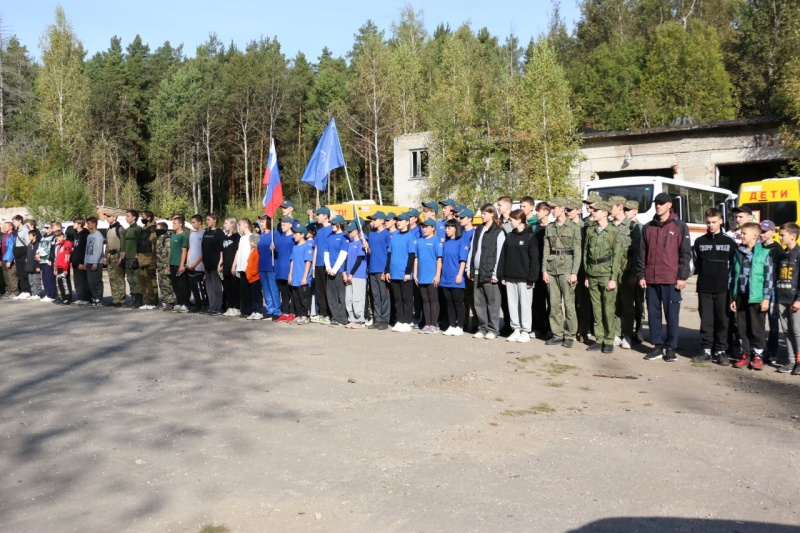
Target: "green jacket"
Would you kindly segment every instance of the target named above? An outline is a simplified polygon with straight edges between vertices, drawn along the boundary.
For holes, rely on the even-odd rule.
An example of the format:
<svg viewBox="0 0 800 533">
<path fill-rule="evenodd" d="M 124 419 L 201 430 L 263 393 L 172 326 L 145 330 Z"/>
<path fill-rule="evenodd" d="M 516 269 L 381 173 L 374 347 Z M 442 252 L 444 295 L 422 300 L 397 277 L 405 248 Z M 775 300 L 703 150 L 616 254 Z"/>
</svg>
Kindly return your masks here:
<svg viewBox="0 0 800 533">
<path fill-rule="evenodd" d="M 639 255 L 631 255 L 632 247 L 632 239 L 630 226 L 631 222 L 626 216 L 618 225 L 614 220 L 610 223 L 618 230 L 621 241 L 622 251 L 623 251 L 622 256 L 620 275 L 623 278 L 630 275 L 632 269 L 635 265 Z"/>
<path fill-rule="evenodd" d="M 136 256 L 137 250 L 137 240 L 142 228 L 135 223 L 134 224 L 125 229 L 122 235 L 122 245 L 126 258 L 131 260 Z"/>
<path fill-rule="evenodd" d="M 581 228 L 567 219 L 564 224 L 559 226 L 557 222 L 549 224 L 545 229 L 544 256 L 544 269 L 550 275 L 578 274 L 581 266 L 581 253 L 582 247 Z"/>
<path fill-rule="evenodd" d="M 623 242 L 618 228 L 610 223 L 598 234 L 598 226 L 588 228 L 586 241 L 584 248 L 583 261 L 587 276 L 591 278 L 602 278 L 619 280 L 624 253 Z"/>
<path fill-rule="evenodd" d="M 765 275 L 766 260 L 770 255 L 770 250 L 759 243 L 753 249 L 753 256 L 751 261 L 749 287 L 749 293 L 748 302 L 751 304 L 761 303 L 764 299 L 764 292 L 767 279 Z M 737 299 L 739 286 L 739 278 L 742 266 L 742 252 L 738 250 L 734 255 L 733 266 L 733 270 L 731 278 L 731 290 L 733 299 Z"/>
</svg>

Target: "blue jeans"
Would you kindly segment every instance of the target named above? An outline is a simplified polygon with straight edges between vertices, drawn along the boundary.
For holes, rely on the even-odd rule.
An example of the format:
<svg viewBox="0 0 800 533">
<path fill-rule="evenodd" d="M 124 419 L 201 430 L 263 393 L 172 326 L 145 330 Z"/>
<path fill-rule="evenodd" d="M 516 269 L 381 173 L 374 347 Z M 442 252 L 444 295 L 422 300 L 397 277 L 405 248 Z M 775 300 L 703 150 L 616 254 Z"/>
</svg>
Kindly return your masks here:
<svg viewBox="0 0 800 533">
<path fill-rule="evenodd" d="M 655 345 L 661 345 L 671 349 L 677 349 L 678 338 L 680 303 L 682 299 L 681 291 L 677 290 L 675 284 L 648 284 L 646 290 L 648 322 L 650 333 L 650 342 Z M 666 319 L 666 339 L 664 338 L 662 328 L 662 308 L 663 315 Z"/>
<path fill-rule="evenodd" d="M 282 315 L 281 308 L 280 295 L 276 279 L 276 275 L 274 271 L 270 272 L 260 271 L 259 274 L 266 307 L 266 313 L 273 316 L 278 317 Z"/>
</svg>

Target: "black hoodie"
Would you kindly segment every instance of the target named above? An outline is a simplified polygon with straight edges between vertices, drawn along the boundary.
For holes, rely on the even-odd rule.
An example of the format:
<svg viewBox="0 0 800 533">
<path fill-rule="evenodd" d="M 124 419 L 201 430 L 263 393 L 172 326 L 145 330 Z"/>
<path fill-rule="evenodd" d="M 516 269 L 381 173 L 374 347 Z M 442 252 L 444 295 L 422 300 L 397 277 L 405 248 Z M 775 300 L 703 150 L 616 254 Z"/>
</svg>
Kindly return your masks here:
<svg viewBox="0 0 800 533">
<path fill-rule="evenodd" d="M 508 234 L 501 252 L 497 275 L 498 279 L 513 283 L 525 283 L 533 286 L 540 274 L 541 267 L 538 237 L 527 224 L 521 231 L 515 230 Z"/>
</svg>

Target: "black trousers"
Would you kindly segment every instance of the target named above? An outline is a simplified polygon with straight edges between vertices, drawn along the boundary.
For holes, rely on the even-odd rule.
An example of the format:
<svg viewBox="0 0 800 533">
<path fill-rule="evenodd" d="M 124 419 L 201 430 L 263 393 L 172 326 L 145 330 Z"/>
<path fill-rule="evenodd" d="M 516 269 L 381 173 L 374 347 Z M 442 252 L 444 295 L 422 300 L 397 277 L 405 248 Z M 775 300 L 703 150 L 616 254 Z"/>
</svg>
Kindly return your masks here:
<svg viewBox="0 0 800 533">
<path fill-rule="evenodd" d="M 498 284 L 500 289 L 501 301 L 501 308 L 503 319 L 503 326 L 500 332 L 502 335 L 506 336 L 510 335 L 513 331 L 511 327 L 509 306 L 507 290 L 506 285 Z"/>
<path fill-rule="evenodd" d="M 464 327 L 470 327 L 472 323 L 477 324 L 477 314 L 474 303 L 475 295 L 475 282 L 467 277 L 465 284 L 465 294 L 464 298 L 465 312 L 465 318 Z M 466 273 L 464 275 L 466 278 Z"/>
<path fill-rule="evenodd" d="M 369 276 L 369 284 L 372 295 L 372 300 L 374 311 L 374 320 L 377 322 L 390 323 L 390 300 L 388 284 L 381 280 L 382 273 L 371 273 Z"/>
<path fill-rule="evenodd" d="M 544 283 L 541 275 L 534 286 L 533 294 L 532 313 L 532 328 L 538 338 L 548 339 L 552 334 L 549 318 L 550 314 L 550 305 L 548 285 Z"/>
<path fill-rule="evenodd" d="M 88 301 L 92 298 L 89 289 L 87 274 L 86 270 L 81 270 L 78 265 L 73 264 L 73 276 L 76 298 L 79 301 Z"/>
<path fill-rule="evenodd" d="M 742 353 L 749 355 L 752 353 L 762 354 L 766 344 L 765 333 L 765 321 L 767 313 L 760 310 L 760 303 L 752 304 L 748 303 L 749 295 L 739 295 L 737 298 L 737 310 L 736 314 L 737 324 L 742 346 Z"/>
<path fill-rule="evenodd" d="M 239 303 L 238 307 L 242 315 L 249 316 L 253 311 L 253 304 L 251 286 L 244 271 L 238 271 L 239 277 L 234 279 L 238 280 Z"/>
<path fill-rule="evenodd" d="M 464 299 L 465 289 L 459 288 L 448 288 L 443 288 L 443 292 L 446 304 L 449 323 L 450 327 L 464 328 L 465 310 Z"/>
<path fill-rule="evenodd" d="M 182 275 L 178 273 L 179 266 L 170 265 L 170 275 L 172 284 L 176 299 L 176 304 L 182 306 L 189 306 L 190 291 L 189 276 L 186 270 Z"/>
<path fill-rule="evenodd" d="M 704 349 L 710 349 L 715 354 L 721 351 L 727 351 L 728 345 L 728 316 L 729 304 L 727 292 L 718 294 L 706 293 L 698 293 L 699 310 L 700 318 L 701 347 Z"/>
<path fill-rule="evenodd" d="M 431 326 L 437 326 L 440 312 L 440 306 L 438 294 L 438 288 L 432 284 L 418 285 L 421 294 L 423 311 L 426 325 Z"/>
<path fill-rule="evenodd" d="M 63 303 L 70 303 L 72 300 L 72 289 L 69 269 L 57 269 L 57 286 L 60 298 Z"/>
<path fill-rule="evenodd" d="M 90 292 L 92 302 L 101 301 L 103 298 L 104 288 L 102 275 L 103 271 L 103 265 L 99 264 L 95 265 L 87 264 L 87 270 L 85 271 L 87 279 L 87 286 Z M 92 270 L 94 266 L 96 266 L 96 270 Z"/>
<path fill-rule="evenodd" d="M 27 247 L 22 247 L 16 246 L 13 248 L 14 264 L 16 268 L 20 292 L 25 292 L 30 293 L 31 289 L 31 286 L 29 282 L 27 270 Z"/>
<path fill-rule="evenodd" d="M 342 273 L 337 273 L 334 277 L 329 277 L 326 272 L 326 288 L 327 304 L 331 319 L 341 324 L 347 324 L 346 291 L 346 287 L 344 283 Z"/>
<path fill-rule="evenodd" d="M 311 304 L 311 289 L 309 285 L 303 285 L 299 286 L 290 286 L 291 293 L 292 313 L 297 317 L 308 317 L 309 315 Z"/>
<path fill-rule="evenodd" d="M 233 308 L 238 310 L 240 306 L 239 285 L 239 279 L 230 273 L 226 272 L 222 281 L 224 302 L 226 308 L 230 309 Z"/>
<path fill-rule="evenodd" d="M 281 310 L 282 314 L 292 314 L 293 308 L 291 302 L 291 296 L 292 292 L 287 280 L 276 280 L 278 286 L 281 302 Z"/>
<path fill-rule="evenodd" d="M 413 301 L 414 285 L 413 281 L 391 280 L 390 285 L 391 290 L 394 300 L 395 306 L 396 322 L 403 324 L 411 324 L 413 315 L 414 306 Z"/>
<path fill-rule="evenodd" d="M 330 317 L 330 312 L 327 295 L 328 276 L 324 265 L 322 266 L 316 266 L 314 270 L 314 283 L 316 302 L 318 310 L 318 315 L 321 317 Z"/>
<path fill-rule="evenodd" d="M 202 271 L 198 271 L 190 270 L 187 275 L 190 289 L 194 299 L 194 305 L 198 308 L 208 306 L 208 299 L 204 283 L 205 273 Z"/>
</svg>

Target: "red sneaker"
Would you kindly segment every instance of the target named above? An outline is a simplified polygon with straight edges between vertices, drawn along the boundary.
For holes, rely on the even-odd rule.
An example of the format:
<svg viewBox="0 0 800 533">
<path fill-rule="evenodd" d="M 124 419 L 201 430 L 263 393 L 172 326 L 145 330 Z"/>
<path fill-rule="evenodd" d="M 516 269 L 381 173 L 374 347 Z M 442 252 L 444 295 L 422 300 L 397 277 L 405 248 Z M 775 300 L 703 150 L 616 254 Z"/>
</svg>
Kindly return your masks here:
<svg viewBox="0 0 800 533">
<path fill-rule="evenodd" d="M 739 368 L 744 368 L 748 366 L 750 362 L 749 358 L 746 354 L 742 354 L 739 360 L 738 360 L 734 363 L 733 364 L 734 367 Z"/>
<path fill-rule="evenodd" d="M 758 355 L 753 355 L 752 360 L 750 364 L 750 368 L 756 370 L 762 370 L 764 365 L 762 358 Z"/>
<path fill-rule="evenodd" d="M 274 322 L 285 322 L 289 321 L 287 319 L 288 315 L 286 314 L 282 314 L 282 315 L 275 319 Z"/>
<path fill-rule="evenodd" d="M 293 322 L 296 318 L 297 317 L 293 314 L 289 314 L 287 315 L 282 315 L 283 318 L 283 316 L 287 317 L 285 321 L 286 322 Z"/>
</svg>

